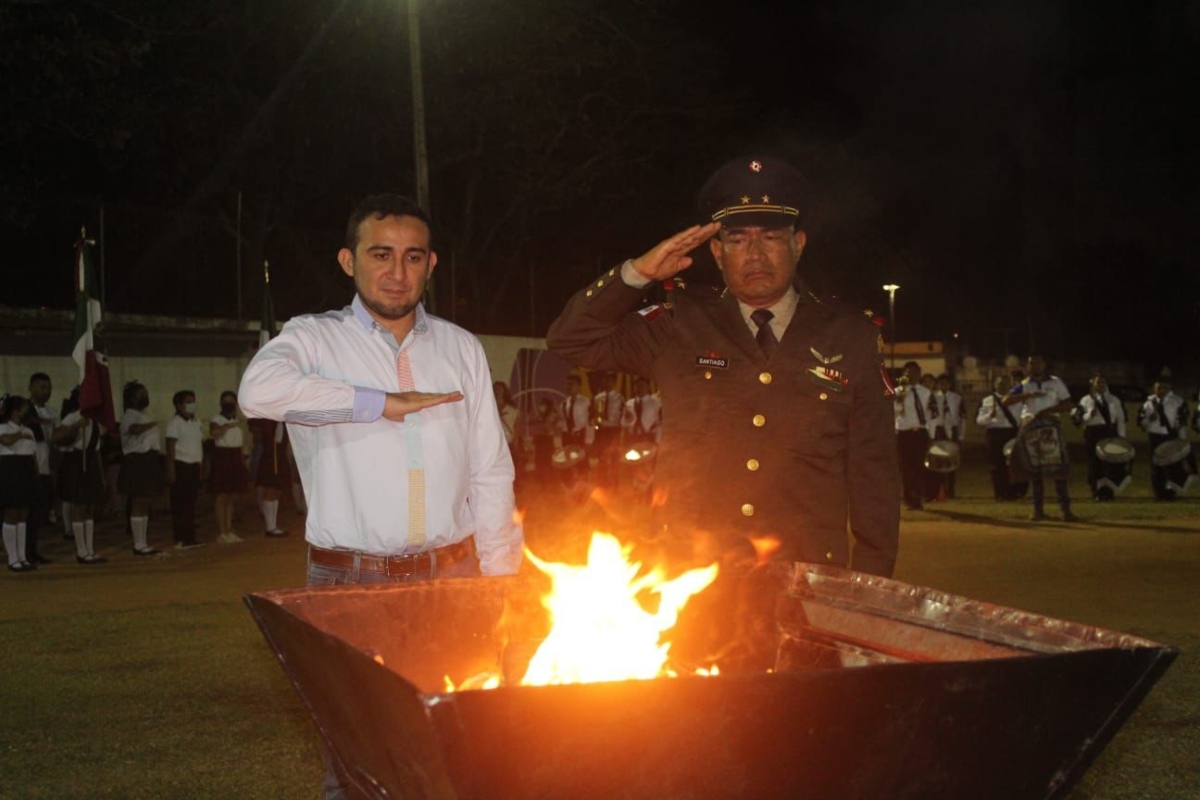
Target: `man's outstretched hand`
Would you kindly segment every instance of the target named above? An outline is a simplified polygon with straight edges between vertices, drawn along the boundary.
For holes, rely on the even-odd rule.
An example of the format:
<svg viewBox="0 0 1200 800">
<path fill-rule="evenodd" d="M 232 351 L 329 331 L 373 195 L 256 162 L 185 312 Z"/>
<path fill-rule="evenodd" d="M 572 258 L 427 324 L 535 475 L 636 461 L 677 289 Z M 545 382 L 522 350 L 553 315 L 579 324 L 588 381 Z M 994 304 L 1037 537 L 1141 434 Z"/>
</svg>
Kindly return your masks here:
<svg viewBox="0 0 1200 800">
<path fill-rule="evenodd" d="M 462 401 L 464 395 L 459 391 L 436 393 L 412 391 L 408 392 L 388 393 L 386 399 L 382 416 L 387 419 L 395 421 L 402 421 L 407 414 L 415 412 L 445 403 Z"/>
</svg>

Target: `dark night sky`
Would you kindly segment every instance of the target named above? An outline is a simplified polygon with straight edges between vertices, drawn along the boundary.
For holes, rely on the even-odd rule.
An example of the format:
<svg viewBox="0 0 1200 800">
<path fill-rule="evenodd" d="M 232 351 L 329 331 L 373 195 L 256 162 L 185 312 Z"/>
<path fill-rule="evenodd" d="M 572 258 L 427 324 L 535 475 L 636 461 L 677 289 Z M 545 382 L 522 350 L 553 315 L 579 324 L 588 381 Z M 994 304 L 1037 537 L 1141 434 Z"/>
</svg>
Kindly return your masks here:
<svg viewBox="0 0 1200 800">
<path fill-rule="evenodd" d="M 1200 2 L 1181 0 L 1106 5 L 1069 0 L 1017 3 L 907 1 L 775 4 L 751 0 L 718 15 L 698 15 L 693 4 L 599 4 L 630 39 L 643 35 L 634 17 L 644 5 L 658 8 L 657 31 L 689 39 L 695 48 L 669 68 L 649 66 L 645 88 L 635 78 L 606 89 L 609 103 L 634 105 L 659 90 L 680 98 L 685 124 L 603 135 L 636 139 L 648 162 L 621 175 L 636 213 L 626 216 L 605 209 L 629 205 L 610 175 L 590 179 L 591 211 L 539 218 L 528 202 L 529 258 L 578 265 L 536 278 L 534 308 L 506 302 L 517 320 L 483 315 L 467 326 L 483 332 L 542 333 L 553 312 L 590 271 L 645 249 L 690 218 L 695 191 L 711 169 L 736 154 L 761 148 L 787 155 L 808 173 L 817 191 L 809 248 L 800 267 L 818 288 L 880 311 L 887 309 L 882 283 L 898 282 L 896 313 L 899 338 L 945 338 L 957 333 L 974 353 L 990 358 L 1035 347 L 1054 360 L 1138 359 L 1155 372 L 1166 361 L 1177 371 L 1200 369 L 1195 333 L 1200 324 L 1194 83 Z M 163 140 L 133 133 L 119 158 L 94 156 L 95 142 L 65 139 L 53 117 L 72 108 L 10 92 L 8 119 L 34 108 L 53 134 L 38 135 L 38 121 L 3 142 L 15 172 L 26 177 L 40 163 L 77 164 L 76 178 L 7 181 L 8 206 L 29 211 L 3 218 L 2 240 L 10 254 L 44 267 L 0 296 L 10 306 L 69 306 L 57 264 L 69 258 L 69 242 L 51 253 L 46 242 L 68 236 L 99 196 L 119 223 L 121 207 L 212 211 L 188 205 L 206 182 L 219 182 L 223 155 L 269 135 L 270 150 L 294 170 L 332 160 L 336 166 L 319 185 L 299 189 L 278 225 L 313 231 L 287 240 L 328 268 L 348 199 L 363 192 L 381 136 L 320 155 L 290 137 L 318 138 L 322 124 L 269 126 L 303 103 L 304 94 L 348 57 L 374 81 L 374 91 L 344 87 L 347 109 L 392 101 L 401 168 L 406 168 L 405 74 L 379 85 L 405 58 L 402 27 L 350 28 L 345 20 L 288 74 L 263 68 L 261 82 L 282 88 L 282 102 L 257 109 L 270 134 L 229 113 L 231 134 L 203 139 L 186 118 L 163 123 L 176 147 L 165 158 Z M 447 130 L 465 93 L 443 83 L 472 64 L 473 49 L 446 45 L 448 35 L 467 36 L 448 16 L 449 0 L 425 0 L 427 99 L 433 131 Z M 136 78 L 138 97 L 176 91 L 182 75 L 205 73 L 204 55 L 158 45 Z M 562 31 L 532 18 L 511 39 L 508 58 L 534 60 Z M 450 133 L 429 139 L 434 181 L 458 187 L 460 142 Z M 526 95 L 511 68 L 488 73 L 489 90 L 514 93 L 505 113 L 536 115 L 538 98 Z M 132 290 L 112 285 L 113 302 L 128 311 L 150 311 Z M 575 116 L 570 123 L 582 143 L 608 118 L 603 110 L 594 118 Z M 435 221 L 450 220 L 451 235 L 465 236 L 450 207 L 434 190 Z M 499 116 L 485 127 L 493 146 L 515 128 Z M 567 167 L 591 157 L 583 144 L 555 156 Z M 333 299 L 282 298 L 285 313 Z M 0 31 L 23 40 L 10 10 L 0 14 Z M 589 74 L 563 63 L 564 82 L 581 73 L 585 92 Z M 229 217 L 229 187 L 211 191 Z M 114 243 L 108 257 L 119 276 L 122 250 Z M 263 252 L 279 251 L 283 237 L 272 233 Z M 291 59 L 271 53 L 269 38 L 255 57 Z M 172 188 L 156 185 L 165 163 Z M 48 3 L 66 14 L 81 3 Z M 486 227 L 488 211 L 479 211 L 474 230 Z M 571 9 L 585 17 L 590 3 L 574 2 Z M 647 25 L 646 50 L 652 51 L 654 26 Z M 212 3 L 212 14 L 227 13 L 226 3 Z M 90 104 L 92 114 L 122 113 Z M 202 306 L 176 313 L 213 314 Z M 229 54 L 200 48 L 216 61 Z M 392 59 L 387 70 L 371 59 Z"/>
</svg>

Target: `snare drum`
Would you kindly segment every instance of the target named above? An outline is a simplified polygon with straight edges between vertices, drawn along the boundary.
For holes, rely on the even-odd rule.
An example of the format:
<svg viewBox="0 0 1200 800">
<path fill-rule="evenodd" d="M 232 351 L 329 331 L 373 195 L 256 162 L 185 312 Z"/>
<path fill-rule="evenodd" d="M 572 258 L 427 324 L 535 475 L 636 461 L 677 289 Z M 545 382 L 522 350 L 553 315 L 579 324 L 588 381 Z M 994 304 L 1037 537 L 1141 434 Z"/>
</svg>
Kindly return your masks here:
<svg viewBox="0 0 1200 800">
<path fill-rule="evenodd" d="M 961 449 L 959 444 L 953 441 L 940 439 L 930 443 L 924 456 L 924 465 L 929 471 L 940 473 L 951 473 L 957 471 L 961 462 Z"/>
<path fill-rule="evenodd" d="M 656 453 L 657 447 L 653 441 L 641 440 L 626 445 L 622 450 L 621 457 L 621 462 L 627 464 L 639 464 L 644 463 L 652 459 Z"/>
<path fill-rule="evenodd" d="M 584 460 L 586 456 L 586 451 L 583 447 L 573 444 L 568 444 L 555 450 L 551 457 L 551 463 L 555 468 L 564 469 L 571 467 Z"/>
<path fill-rule="evenodd" d="M 1128 440 L 1122 437 L 1111 437 L 1099 441 L 1095 446 L 1094 451 L 1097 458 L 1103 462 L 1113 464 L 1127 464 L 1135 458 L 1135 450 L 1133 444 Z"/>
<path fill-rule="evenodd" d="M 1190 443 L 1184 439 L 1175 438 L 1161 443 L 1154 450 L 1152 454 L 1152 462 L 1155 467 L 1168 467 L 1184 461 L 1191 453 Z"/>
</svg>

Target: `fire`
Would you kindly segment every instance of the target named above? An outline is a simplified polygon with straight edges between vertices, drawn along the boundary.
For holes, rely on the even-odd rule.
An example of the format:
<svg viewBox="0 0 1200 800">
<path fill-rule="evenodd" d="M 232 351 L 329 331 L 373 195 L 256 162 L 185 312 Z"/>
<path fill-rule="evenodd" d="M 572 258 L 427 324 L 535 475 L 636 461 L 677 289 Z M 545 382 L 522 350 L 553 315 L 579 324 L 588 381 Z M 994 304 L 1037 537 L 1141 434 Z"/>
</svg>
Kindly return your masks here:
<svg viewBox="0 0 1200 800">
<path fill-rule="evenodd" d="M 531 660 L 521 685 L 545 685 L 674 677 L 677 672 L 668 664 L 670 643 L 661 639 L 676 623 L 679 613 L 691 597 L 709 586 L 717 576 L 717 565 L 691 570 L 669 581 L 659 567 L 639 576 L 643 565 L 628 560 L 629 550 L 611 535 L 595 532 L 590 542 L 586 566 L 543 561 L 526 549 L 526 555 L 537 568 L 552 578 L 552 588 L 541 600 L 551 617 L 552 629 Z M 498 673 L 487 671 L 455 683 L 448 675 L 444 677 L 446 692 L 498 688 L 502 682 Z M 719 674 L 717 666 L 695 669 L 695 675 L 712 676 Z M 642 603 L 657 594 L 657 611 L 651 612 Z"/>
<path fill-rule="evenodd" d="M 613 536 L 597 532 L 592 535 L 586 566 L 544 562 L 527 550 L 530 561 L 553 580 L 553 589 L 542 599 L 553 620 L 551 632 L 536 652 L 521 683 L 525 685 L 540 685 L 656 678 L 674 674 L 667 666 L 670 644 L 661 640 L 663 634 L 675 625 L 679 612 L 691 597 L 711 584 L 717 575 L 717 565 L 691 570 L 669 581 L 658 567 L 640 576 L 642 564 L 628 561 L 629 551 Z M 657 611 L 649 612 L 640 601 L 647 594 L 659 596 Z"/>
</svg>

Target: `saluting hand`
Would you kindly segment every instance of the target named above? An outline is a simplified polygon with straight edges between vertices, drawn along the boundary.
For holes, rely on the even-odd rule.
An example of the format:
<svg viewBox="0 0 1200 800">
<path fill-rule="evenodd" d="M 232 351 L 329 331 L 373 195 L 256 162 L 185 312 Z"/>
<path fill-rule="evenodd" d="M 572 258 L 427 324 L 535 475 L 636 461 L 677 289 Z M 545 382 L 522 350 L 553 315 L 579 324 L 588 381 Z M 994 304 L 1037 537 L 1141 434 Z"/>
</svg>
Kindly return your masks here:
<svg viewBox="0 0 1200 800">
<path fill-rule="evenodd" d="M 461 401 L 464 397 L 460 391 L 437 393 L 411 391 L 407 392 L 388 393 L 385 402 L 383 417 L 395 421 L 402 421 L 408 413 L 412 413 L 444 403 Z"/>
<path fill-rule="evenodd" d="M 637 272 L 647 279 L 659 281 L 671 278 L 690 266 L 694 261 L 687 254 L 698 246 L 712 238 L 720 229 L 720 222 L 714 222 L 701 226 L 697 224 L 661 242 L 650 250 L 632 261 L 632 265 Z"/>
</svg>

